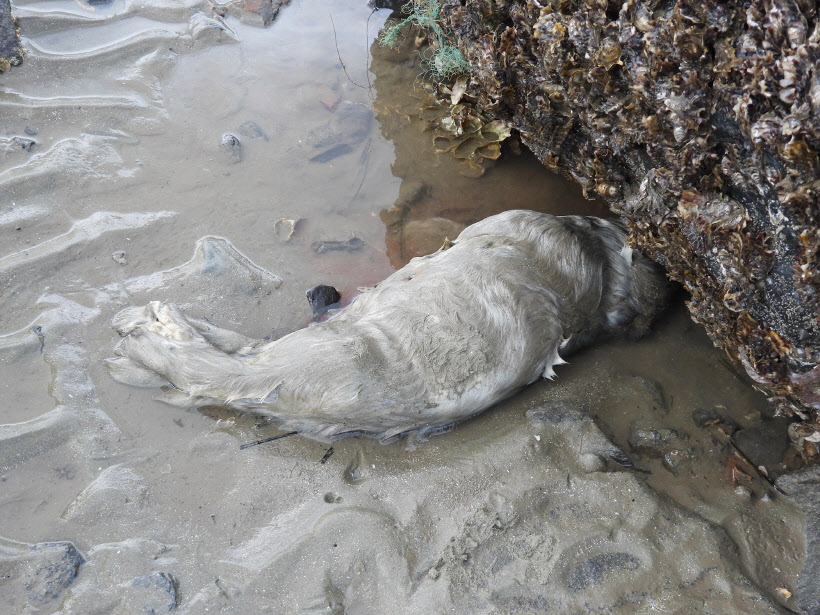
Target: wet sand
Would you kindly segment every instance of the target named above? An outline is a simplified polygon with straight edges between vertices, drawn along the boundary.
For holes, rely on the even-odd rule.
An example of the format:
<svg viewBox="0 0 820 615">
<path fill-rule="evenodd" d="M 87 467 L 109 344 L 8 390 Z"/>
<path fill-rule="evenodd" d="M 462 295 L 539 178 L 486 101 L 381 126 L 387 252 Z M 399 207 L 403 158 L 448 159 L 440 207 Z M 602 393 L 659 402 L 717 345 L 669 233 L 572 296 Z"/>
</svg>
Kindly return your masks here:
<svg viewBox="0 0 820 615">
<path fill-rule="evenodd" d="M 0 612 L 139 613 L 172 609 L 185 613 L 588 613 L 783 613 L 804 556 L 797 510 L 754 472 L 746 472 L 709 417 L 735 422 L 746 433 L 779 433 L 763 398 L 731 370 L 677 301 L 652 335 L 637 342 L 608 343 L 570 358 L 554 381 L 539 383 L 472 421 L 414 446 L 349 438 L 328 446 L 294 437 L 240 451 L 238 445 L 280 433 L 262 419 L 214 408 L 200 414 L 156 402 L 156 391 L 115 384 L 102 366 L 118 339 L 109 322 L 117 310 L 156 299 L 180 303 L 190 313 L 252 337 L 281 336 L 312 319 L 304 291 L 321 282 L 340 288 L 345 299 L 460 226 L 503 209 L 527 207 L 560 214 L 603 212 L 528 156 L 508 153 L 480 179 L 463 178 L 452 160 L 437 154 L 414 109 L 415 54 L 370 48 L 385 14 L 360 3 L 333 2 L 335 40 L 326 2 L 293 0 L 268 29 L 245 24 L 230 11 L 223 20 L 205 2 L 16 2 L 14 4 L 28 53 L 24 65 L 0 77 L 0 511 Z M 349 242 L 355 250 L 315 250 L 316 242 Z M 299 219 L 289 240 L 275 223 Z M 399 222 L 388 214 L 395 203 L 408 207 Z"/>
</svg>

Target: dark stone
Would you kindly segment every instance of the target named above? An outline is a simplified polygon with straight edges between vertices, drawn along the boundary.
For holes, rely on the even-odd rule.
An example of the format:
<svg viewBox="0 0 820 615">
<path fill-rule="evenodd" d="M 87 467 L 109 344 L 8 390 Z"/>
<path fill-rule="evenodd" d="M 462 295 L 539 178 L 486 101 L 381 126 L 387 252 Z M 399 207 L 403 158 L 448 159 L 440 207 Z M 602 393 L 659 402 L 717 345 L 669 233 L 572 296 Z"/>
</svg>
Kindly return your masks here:
<svg viewBox="0 0 820 615">
<path fill-rule="evenodd" d="M 724 421 L 723 416 L 714 409 L 709 409 L 697 408 L 692 413 L 692 419 L 695 425 L 700 428 L 703 428 L 710 424 L 720 423 Z"/>
<path fill-rule="evenodd" d="M 219 147 L 230 156 L 230 160 L 235 164 L 241 162 L 242 158 L 242 148 L 240 139 L 236 136 L 230 133 L 226 133 L 222 136 Z"/>
<path fill-rule="evenodd" d="M 314 316 L 320 316 L 339 303 L 341 299 L 340 295 L 334 287 L 326 285 L 319 285 L 306 291 L 306 295 L 312 309 Z"/>
<path fill-rule="evenodd" d="M 693 460 L 696 458 L 695 450 L 692 447 L 688 448 L 672 449 L 665 453 L 662 460 L 664 468 L 676 475 L 683 469 Z"/>
<path fill-rule="evenodd" d="M 797 578 L 796 587 L 796 602 L 802 614 L 809 615 L 820 615 L 820 465 L 814 465 L 797 472 L 779 477 L 776 482 L 777 486 L 787 493 L 790 500 L 794 502 L 805 514 L 805 531 L 804 540 L 806 547 L 806 558 L 802 569 Z"/>
<path fill-rule="evenodd" d="M 751 428 L 740 430 L 733 434 L 734 443 L 747 458 L 755 465 L 769 467 L 775 466 L 782 461 L 790 445 L 787 431 L 789 420 L 781 418 L 777 419 L 764 421 L 761 425 Z"/>
<path fill-rule="evenodd" d="M 36 143 L 33 139 L 16 136 L 12 138 L 12 141 L 22 149 L 30 152 Z"/>
<path fill-rule="evenodd" d="M 628 442 L 634 451 L 653 457 L 662 457 L 667 453 L 674 450 L 680 450 L 687 445 L 688 436 L 676 430 L 658 425 L 656 421 L 648 419 L 638 419 L 631 424 Z"/>
<path fill-rule="evenodd" d="M 46 542 L 30 545 L 29 550 L 36 554 L 32 561 L 31 572 L 26 579 L 25 588 L 29 601 L 37 603 L 43 603 L 58 599 L 68 586 L 72 584 L 77 577 L 80 567 L 86 560 L 70 542 Z"/>
<path fill-rule="evenodd" d="M 178 605 L 177 601 L 178 583 L 175 577 L 168 573 L 162 572 L 155 572 L 151 574 L 136 578 L 132 582 L 132 587 L 143 588 L 147 590 L 144 600 L 143 607 L 145 615 L 154 615 L 174 610 Z"/>
<path fill-rule="evenodd" d="M 312 243 L 312 248 L 318 255 L 326 252 L 333 251 L 355 252 L 363 248 L 365 244 L 362 240 L 356 237 L 354 237 L 347 240 L 338 241 L 334 240 L 321 240 Z"/>
<path fill-rule="evenodd" d="M 0 0 L 0 74 L 12 66 L 17 66 L 22 62 L 23 54 L 23 49 L 20 43 L 13 17 L 11 13 L 11 7 L 10 0 Z"/>
<path fill-rule="evenodd" d="M 625 570 L 636 570 L 641 566 L 638 559 L 629 553 L 619 552 L 601 554 L 588 559 L 577 566 L 570 572 L 568 580 L 568 588 L 574 592 L 579 592 L 599 584 L 607 571 L 620 569 Z"/>
<path fill-rule="evenodd" d="M 309 158 L 309 162 L 326 163 L 336 158 L 352 152 L 353 148 L 347 144 L 339 144 L 321 153 Z"/>
</svg>

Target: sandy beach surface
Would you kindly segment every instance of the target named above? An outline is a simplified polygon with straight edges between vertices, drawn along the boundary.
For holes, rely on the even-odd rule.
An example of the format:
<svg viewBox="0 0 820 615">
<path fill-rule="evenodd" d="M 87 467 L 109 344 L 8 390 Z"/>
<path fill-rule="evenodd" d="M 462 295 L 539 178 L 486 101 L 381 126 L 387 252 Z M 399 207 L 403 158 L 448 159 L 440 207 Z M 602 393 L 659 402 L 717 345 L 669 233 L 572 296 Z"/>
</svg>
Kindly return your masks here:
<svg viewBox="0 0 820 615">
<path fill-rule="evenodd" d="M 787 613 L 795 606 L 796 578 L 804 566 L 803 517 L 793 502 L 777 493 L 755 465 L 776 471 L 787 447 L 784 429 L 749 383 L 734 372 L 677 300 L 651 335 L 639 341 L 610 342 L 573 356 L 552 382 L 540 382 L 475 419 L 423 442 L 346 439 L 328 445 L 295 436 L 242 450 L 239 445 L 281 433 L 263 418 L 212 408 L 198 413 L 157 402 L 157 390 L 126 387 L 111 380 L 103 364 L 119 340 L 110 320 L 122 308 L 158 300 L 179 303 L 189 313 L 252 337 L 279 337 L 312 321 L 305 290 L 320 283 L 335 285 L 346 301 L 414 256 L 434 250 L 463 226 L 504 209 L 528 208 L 557 213 L 603 214 L 605 210 L 525 153 L 506 151 L 495 166 L 476 179 L 448 154 L 436 154 L 428 126 L 420 117 L 420 62 L 410 40 L 398 53 L 372 43 L 390 11 L 372 11 L 364 2 L 305 0 L 218 5 L 197 0 L 19 0 L 13 3 L 28 56 L 0 80 L 0 613 L 145 613 L 406 614 L 563 613 Z M 744 456 L 724 437 L 730 427 Z"/>
</svg>

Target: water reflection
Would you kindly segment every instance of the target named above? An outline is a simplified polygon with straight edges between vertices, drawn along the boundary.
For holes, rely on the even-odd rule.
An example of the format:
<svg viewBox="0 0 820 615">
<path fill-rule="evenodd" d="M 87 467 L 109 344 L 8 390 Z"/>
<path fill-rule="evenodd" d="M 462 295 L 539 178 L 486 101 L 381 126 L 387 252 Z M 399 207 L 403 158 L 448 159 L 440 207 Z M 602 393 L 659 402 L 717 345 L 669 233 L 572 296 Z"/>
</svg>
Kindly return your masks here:
<svg viewBox="0 0 820 615">
<path fill-rule="evenodd" d="M 399 50 L 388 49 L 375 42 L 371 45 L 371 70 L 375 76 L 373 84 L 376 95 L 374 110 L 382 135 L 394 144 L 395 159 L 391 165 L 392 173 L 402 181 L 398 197 L 391 207 L 382 209 L 379 214 L 386 227 L 385 243 L 391 264 L 398 269 L 414 257 L 436 251 L 447 237 L 452 240 L 464 227 L 491 215 L 510 209 L 528 209 L 554 214 L 607 215 L 607 210 L 601 202 L 585 200 L 579 189 L 563 178 L 548 171 L 526 150 L 520 147 L 514 137 L 504 142 L 501 156 L 496 165 L 479 177 L 470 177 L 470 171 L 450 153 L 437 153 L 433 143 L 432 126 L 421 111 L 425 97 L 419 53 L 410 35 Z"/>
</svg>

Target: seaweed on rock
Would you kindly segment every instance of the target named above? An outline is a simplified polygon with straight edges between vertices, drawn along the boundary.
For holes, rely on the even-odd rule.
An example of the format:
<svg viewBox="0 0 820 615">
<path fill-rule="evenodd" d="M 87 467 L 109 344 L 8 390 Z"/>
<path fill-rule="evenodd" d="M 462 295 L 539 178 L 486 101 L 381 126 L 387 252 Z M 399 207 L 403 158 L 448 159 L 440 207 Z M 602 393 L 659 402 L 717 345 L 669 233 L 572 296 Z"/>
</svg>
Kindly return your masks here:
<svg viewBox="0 0 820 615">
<path fill-rule="evenodd" d="M 820 446 L 820 106 L 820 16 L 813 0 L 738 0 L 729 2 L 676 0 L 444 0 L 439 14 L 448 36 L 469 62 L 479 110 L 512 125 L 545 165 L 572 177 L 587 193 L 599 195 L 629 222 L 633 244 L 664 265 L 670 276 L 688 288 L 690 313 L 769 396 L 779 413 L 800 418 L 791 434 L 805 456 L 816 457 Z"/>
<path fill-rule="evenodd" d="M 400 33 L 404 30 L 410 30 L 415 25 L 429 41 L 428 54 L 424 59 L 429 75 L 437 80 L 449 80 L 469 72 L 470 66 L 457 48 L 447 42 L 447 34 L 440 22 L 440 0 L 409 0 L 400 10 L 406 17 L 401 20 L 390 20 L 385 24 L 379 37 L 380 43 L 387 47 L 397 48 L 400 43 Z"/>
</svg>

